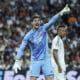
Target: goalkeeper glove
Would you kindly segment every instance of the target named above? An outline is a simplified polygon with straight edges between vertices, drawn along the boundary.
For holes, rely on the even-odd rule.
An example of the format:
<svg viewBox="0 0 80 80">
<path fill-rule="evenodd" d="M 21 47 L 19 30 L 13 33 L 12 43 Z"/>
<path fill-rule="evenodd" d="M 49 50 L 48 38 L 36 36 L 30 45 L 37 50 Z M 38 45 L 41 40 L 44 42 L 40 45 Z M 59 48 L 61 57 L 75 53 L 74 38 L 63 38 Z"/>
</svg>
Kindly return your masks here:
<svg viewBox="0 0 80 80">
<path fill-rule="evenodd" d="M 70 7 L 69 9 L 68 5 L 67 3 L 63 10 L 62 10 L 58 13 L 61 17 L 64 13 L 69 13 L 70 11 Z"/>
<path fill-rule="evenodd" d="M 15 71 L 16 74 L 18 71 L 19 70 L 21 70 L 22 62 L 22 60 L 17 59 L 17 61 L 16 59 L 12 69 Z"/>
</svg>

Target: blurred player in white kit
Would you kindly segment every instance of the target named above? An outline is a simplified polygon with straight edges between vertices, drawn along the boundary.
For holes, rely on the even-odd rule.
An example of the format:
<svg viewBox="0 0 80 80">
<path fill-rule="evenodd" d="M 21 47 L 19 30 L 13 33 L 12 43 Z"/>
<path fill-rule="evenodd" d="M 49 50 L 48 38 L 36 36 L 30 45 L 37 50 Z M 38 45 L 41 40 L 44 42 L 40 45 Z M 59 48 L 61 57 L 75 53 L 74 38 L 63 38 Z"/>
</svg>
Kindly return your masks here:
<svg viewBox="0 0 80 80">
<path fill-rule="evenodd" d="M 52 50 L 51 48 L 52 53 L 51 56 L 52 54 L 51 61 L 52 65 L 54 74 L 54 80 L 66 80 L 65 73 L 66 69 L 65 62 L 65 57 L 64 46 L 62 38 L 66 35 L 66 30 L 64 26 L 65 25 L 62 25 L 58 27 L 58 32 L 57 36 L 53 39 L 52 44 Z"/>
</svg>

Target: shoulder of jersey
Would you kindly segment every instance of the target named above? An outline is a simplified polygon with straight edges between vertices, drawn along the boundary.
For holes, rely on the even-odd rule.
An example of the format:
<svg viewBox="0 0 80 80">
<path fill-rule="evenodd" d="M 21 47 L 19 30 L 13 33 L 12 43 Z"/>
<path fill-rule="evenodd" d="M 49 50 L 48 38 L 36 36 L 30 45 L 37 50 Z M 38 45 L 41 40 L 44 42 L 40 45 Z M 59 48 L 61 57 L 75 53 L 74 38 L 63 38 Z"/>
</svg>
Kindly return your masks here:
<svg viewBox="0 0 80 80">
<path fill-rule="evenodd" d="M 33 32 L 33 30 L 29 30 L 31 31 L 27 32 L 25 36 L 30 36 Z"/>
<path fill-rule="evenodd" d="M 53 39 L 54 42 L 54 40 L 58 40 L 59 38 L 58 34 L 57 37 L 56 35 Z"/>
</svg>

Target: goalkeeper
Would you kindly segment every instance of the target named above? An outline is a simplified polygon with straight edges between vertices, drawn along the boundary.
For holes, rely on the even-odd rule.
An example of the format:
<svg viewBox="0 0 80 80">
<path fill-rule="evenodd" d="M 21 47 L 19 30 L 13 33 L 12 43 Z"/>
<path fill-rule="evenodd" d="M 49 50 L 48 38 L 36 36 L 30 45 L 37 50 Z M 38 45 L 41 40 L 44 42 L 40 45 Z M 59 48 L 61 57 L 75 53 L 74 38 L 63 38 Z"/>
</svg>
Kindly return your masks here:
<svg viewBox="0 0 80 80">
<path fill-rule="evenodd" d="M 29 44 L 31 51 L 31 56 L 30 71 L 30 80 L 37 80 L 37 76 L 38 78 L 40 74 L 40 71 L 41 69 L 45 77 L 45 80 L 52 80 L 51 75 L 52 77 L 53 73 L 50 57 L 50 54 L 48 48 L 48 41 L 47 32 L 50 27 L 55 24 L 55 23 L 59 18 L 61 16 L 65 13 L 71 12 L 70 11 L 70 9 L 67 4 L 64 9 L 57 14 L 51 18 L 49 22 L 41 26 L 41 19 L 39 15 L 34 15 L 31 20 L 32 28 L 24 37 L 24 39 L 23 39 L 21 44 L 18 50 L 16 57 L 15 62 L 13 66 L 13 70 L 17 73 L 18 69 L 21 69 L 21 63 L 20 59 L 22 56 L 24 52 L 25 47 L 26 49 L 27 44 Z"/>
</svg>

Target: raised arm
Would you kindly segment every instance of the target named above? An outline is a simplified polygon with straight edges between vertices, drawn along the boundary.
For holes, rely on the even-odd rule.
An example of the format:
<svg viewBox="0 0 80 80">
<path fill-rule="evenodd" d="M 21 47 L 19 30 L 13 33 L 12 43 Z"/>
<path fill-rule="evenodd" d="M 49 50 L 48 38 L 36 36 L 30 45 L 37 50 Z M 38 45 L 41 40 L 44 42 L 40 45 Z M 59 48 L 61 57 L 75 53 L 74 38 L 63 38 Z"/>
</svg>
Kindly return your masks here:
<svg viewBox="0 0 80 80">
<path fill-rule="evenodd" d="M 50 19 L 49 22 L 44 25 L 44 27 L 47 31 L 53 24 L 54 26 L 54 24 L 59 18 L 61 16 L 65 13 L 69 13 L 70 11 L 70 7 L 69 9 L 68 5 L 66 5 L 63 10 L 62 10 L 57 14 Z"/>
</svg>

